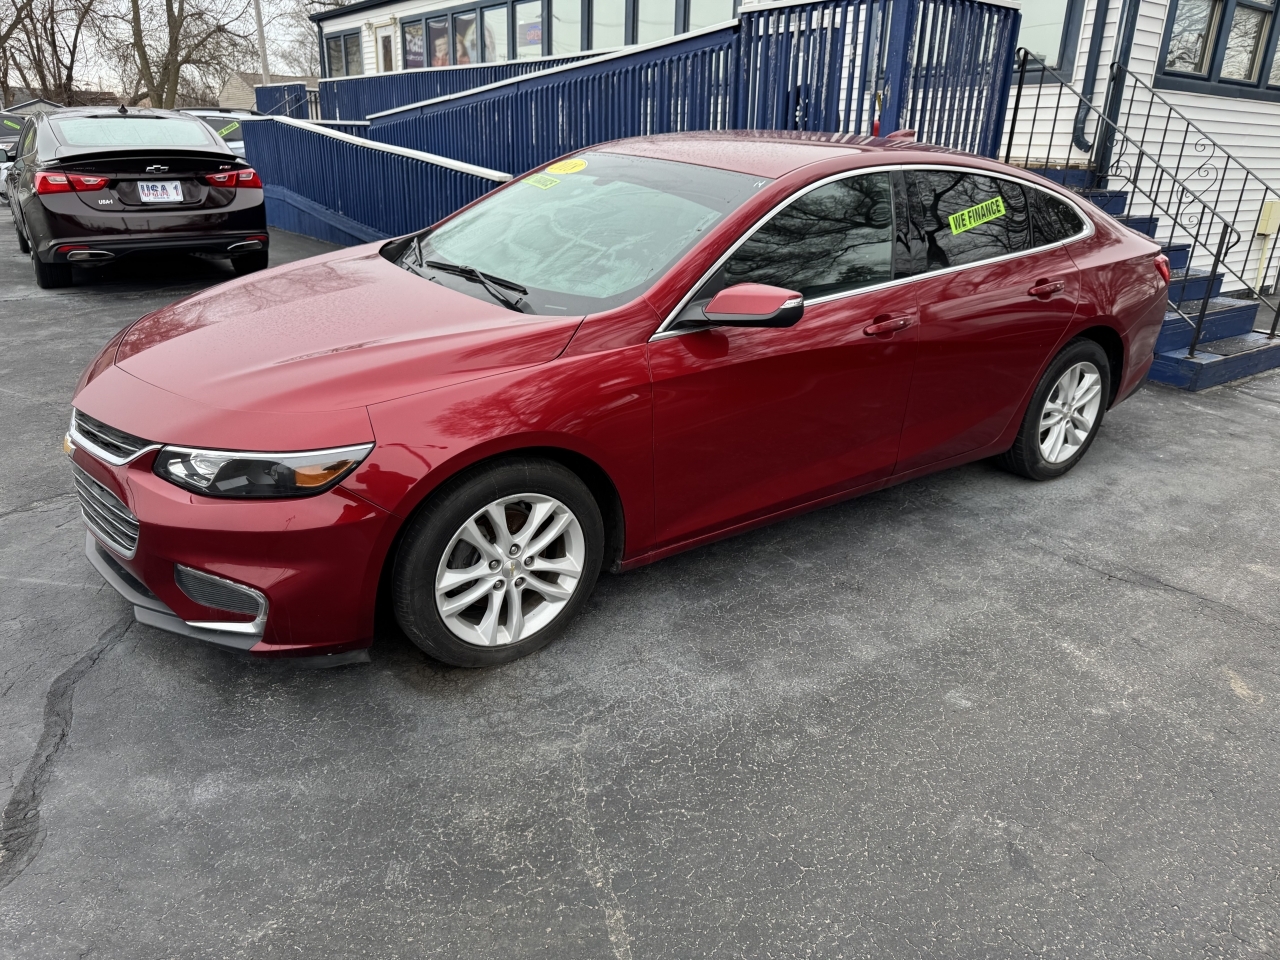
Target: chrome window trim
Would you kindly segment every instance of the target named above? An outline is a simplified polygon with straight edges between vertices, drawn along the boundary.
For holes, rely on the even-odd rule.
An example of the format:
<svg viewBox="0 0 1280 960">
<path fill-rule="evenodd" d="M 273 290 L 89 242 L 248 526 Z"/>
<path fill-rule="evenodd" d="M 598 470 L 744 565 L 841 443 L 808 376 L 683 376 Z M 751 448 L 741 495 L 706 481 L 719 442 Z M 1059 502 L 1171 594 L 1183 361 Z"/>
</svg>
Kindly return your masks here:
<svg viewBox="0 0 1280 960">
<path fill-rule="evenodd" d="M 77 428 L 76 421 L 76 411 L 73 407 L 68 433 L 74 444 L 96 458 L 114 466 L 123 466 L 137 459 L 146 453 L 160 449 L 163 444 L 157 443 L 150 443 L 128 457 L 122 458 L 108 452 L 83 435 Z"/>
<path fill-rule="evenodd" d="M 786 197 L 754 223 L 690 288 L 649 339 L 653 342 L 699 331 L 706 328 L 669 329 L 697 292 L 752 235 L 784 208 L 813 190 L 839 180 L 880 172 L 924 170 L 961 171 L 1015 182 L 1027 189 L 1034 189 L 1071 204 L 1085 224 L 1084 230 L 1063 240 L 958 266 L 924 272 L 842 292 L 806 299 L 803 305 L 811 306 L 887 289 L 905 284 L 1004 261 L 1036 252 L 1065 246 L 1093 236 L 1096 229 L 1090 216 L 1076 199 L 1043 188 L 1021 177 L 964 165 L 939 163 L 911 163 L 873 166 L 839 173 L 815 182 Z"/>
</svg>

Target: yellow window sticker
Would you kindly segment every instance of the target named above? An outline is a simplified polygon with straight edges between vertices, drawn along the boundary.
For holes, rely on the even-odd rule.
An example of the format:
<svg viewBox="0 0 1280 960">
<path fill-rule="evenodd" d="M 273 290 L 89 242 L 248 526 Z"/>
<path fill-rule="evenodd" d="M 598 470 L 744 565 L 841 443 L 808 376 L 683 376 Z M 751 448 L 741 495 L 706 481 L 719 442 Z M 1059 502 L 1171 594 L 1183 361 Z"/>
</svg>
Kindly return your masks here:
<svg viewBox="0 0 1280 960">
<path fill-rule="evenodd" d="M 545 190 L 552 187 L 560 182 L 558 179 L 540 174 L 533 174 L 524 179 L 525 182 Z"/>
<path fill-rule="evenodd" d="M 574 158 L 560 161 L 546 168 L 546 172 L 553 174 L 570 174 L 578 172 L 586 168 L 587 162 L 581 159 Z"/>
<path fill-rule="evenodd" d="M 21 124 L 17 122 L 10 120 L 6 118 L 3 122 L 4 125 L 14 129 L 21 129 Z M 585 162 L 583 165 L 585 166 Z"/>
<path fill-rule="evenodd" d="M 1006 211 L 1002 198 L 997 197 L 972 207 L 958 212 L 949 217 L 949 223 L 952 234 L 956 235 L 1005 215 Z"/>
</svg>

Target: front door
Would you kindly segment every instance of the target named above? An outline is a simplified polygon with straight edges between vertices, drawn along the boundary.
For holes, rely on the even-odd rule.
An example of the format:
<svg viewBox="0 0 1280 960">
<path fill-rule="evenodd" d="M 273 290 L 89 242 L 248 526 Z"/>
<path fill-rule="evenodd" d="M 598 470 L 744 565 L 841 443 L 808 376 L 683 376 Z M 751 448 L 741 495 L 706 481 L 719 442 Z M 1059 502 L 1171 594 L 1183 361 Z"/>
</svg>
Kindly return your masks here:
<svg viewBox="0 0 1280 960">
<path fill-rule="evenodd" d="M 905 223 L 905 199 L 888 172 L 847 177 L 807 191 L 760 226 L 696 295 L 680 316 L 685 332 L 661 335 L 648 346 L 653 387 L 655 496 L 658 541 L 672 543 L 888 476 L 894 466 L 915 351 L 917 306 L 909 285 L 881 286 L 909 268 Z M 742 282 L 764 283 L 803 293 L 806 313 L 796 326 L 786 329 L 699 327 L 700 309 L 720 288 Z M 867 326 L 887 323 L 901 329 L 868 336 Z"/>
<path fill-rule="evenodd" d="M 1058 243 L 1038 247 L 1025 189 L 1016 181 L 954 170 L 908 170 L 918 266 L 925 274 L 914 284 L 920 308 L 919 344 L 897 472 L 905 472 L 975 451 L 995 441 L 1018 413 L 1040 370 L 1072 319 L 1078 297 L 1078 272 L 1067 250 Z"/>
</svg>

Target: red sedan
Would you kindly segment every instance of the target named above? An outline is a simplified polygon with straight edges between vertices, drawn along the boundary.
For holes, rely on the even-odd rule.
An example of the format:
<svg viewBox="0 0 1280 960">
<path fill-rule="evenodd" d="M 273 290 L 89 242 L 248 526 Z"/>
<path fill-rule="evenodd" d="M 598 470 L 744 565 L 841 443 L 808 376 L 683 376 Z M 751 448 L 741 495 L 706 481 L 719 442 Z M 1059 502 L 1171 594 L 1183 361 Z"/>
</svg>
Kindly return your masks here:
<svg viewBox="0 0 1280 960">
<path fill-rule="evenodd" d="M 620 572 L 770 521 L 983 457 L 997 457 L 1007 468 L 1037 481 L 1061 476 L 1083 458 L 1109 409 L 1143 383 L 1164 313 L 1168 268 L 1156 245 L 1052 184 L 1002 163 L 903 142 L 787 134 L 711 133 L 644 138 L 597 146 L 514 181 L 420 234 L 327 255 L 231 282 L 150 314 L 115 336 L 81 378 L 67 441 L 88 532 L 88 557 L 148 624 L 262 656 L 306 656 L 337 664 L 367 657 L 379 595 L 388 597 L 404 632 L 432 657 L 465 667 L 504 663 L 546 645 L 587 601 L 601 567 Z"/>
</svg>

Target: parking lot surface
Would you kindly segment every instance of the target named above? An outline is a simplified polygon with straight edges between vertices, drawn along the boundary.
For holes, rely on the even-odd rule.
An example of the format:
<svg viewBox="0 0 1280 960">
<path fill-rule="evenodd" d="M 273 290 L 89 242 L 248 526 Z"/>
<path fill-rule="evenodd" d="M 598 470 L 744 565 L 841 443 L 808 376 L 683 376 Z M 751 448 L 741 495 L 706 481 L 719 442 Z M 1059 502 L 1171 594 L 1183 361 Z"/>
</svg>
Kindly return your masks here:
<svg viewBox="0 0 1280 960">
<path fill-rule="evenodd" d="M 39 291 L 6 223 L 0 238 L 0 433 L 9 463 L 0 478 L 0 797 L 5 804 L 0 882 L 0 957 L 456 958 L 1253 957 L 1280 951 L 1280 740 L 1280 509 L 1280 374 L 1193 396 L 1149 387 L 1111 413 L 1083 465 L 1061 480 L 1037 485 L 975 463 L 602 581 L 584 616 L 549 649 L 499 670 L 465 671 L 433 665 L 389 626 L 380 632 L 370 665 L 317 671 L 249 661 L 141 626 L 83 558 L 84 535 L 60 443 L 77 374 L 115 330 L 156 306 L 231 274 L 219 265 L 196 262 L 128 268 L 65 291 Z M 321 251 L 314 241 L 276 235 L 274 262 Z"/>
</svg>

